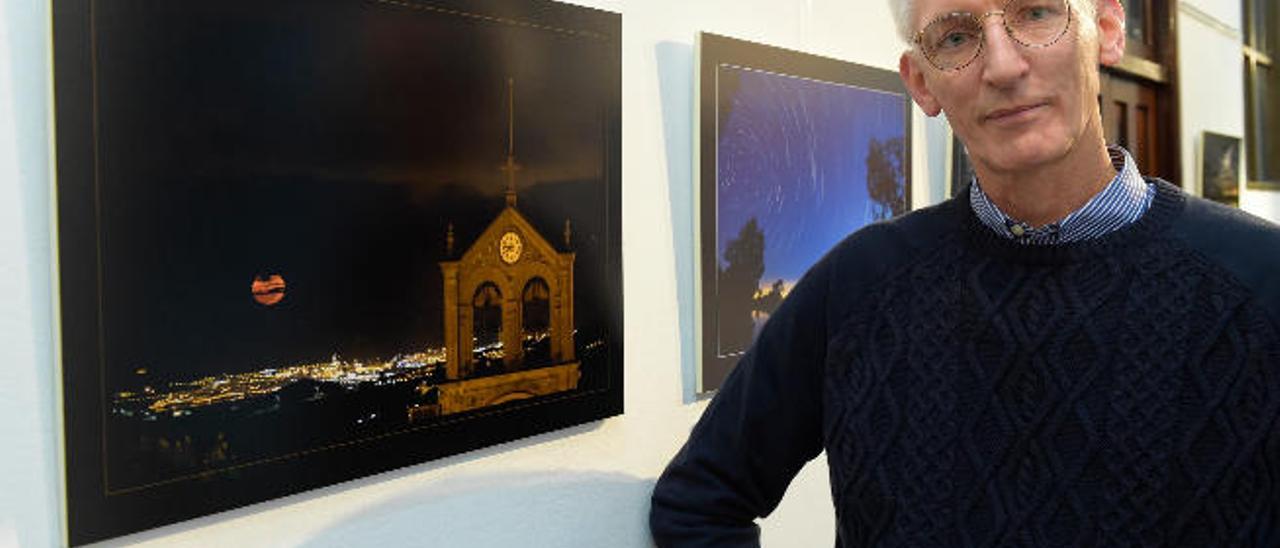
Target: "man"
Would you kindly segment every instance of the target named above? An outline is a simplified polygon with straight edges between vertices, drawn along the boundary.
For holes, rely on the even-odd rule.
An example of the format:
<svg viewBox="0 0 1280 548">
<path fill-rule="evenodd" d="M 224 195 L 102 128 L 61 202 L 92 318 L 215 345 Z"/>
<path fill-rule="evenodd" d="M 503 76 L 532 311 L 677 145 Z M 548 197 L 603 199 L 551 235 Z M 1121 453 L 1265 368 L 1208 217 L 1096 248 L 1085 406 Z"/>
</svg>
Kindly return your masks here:
<svg viewBox="0 0 1280 548">
<path fill-rule="evenodd" d="M 930 116 L 944 112 L 973 159 L 977 180 L 954 200 L 858 231 L 827 254 L 795 288 L 722 388 L 654 488 L 651 528 L 659 546 L 732 546 L 758 543 L 755 518 L 771 513 L 802 464 L 826 450 L 841 546 L 1280 546 L 1280 229 L 1238 211 L 1186 195 L 1166 182 L 1140 177 L 1127 153 L 1104 145 L 1098 103 L 1098 64 L 1119 62 L 1124 49 L 1124 14 L 1118 0 L 890 0 L 902 33 L 912 44 L 900 60 L 900 73 L 915 102 Z"/>
</svg>

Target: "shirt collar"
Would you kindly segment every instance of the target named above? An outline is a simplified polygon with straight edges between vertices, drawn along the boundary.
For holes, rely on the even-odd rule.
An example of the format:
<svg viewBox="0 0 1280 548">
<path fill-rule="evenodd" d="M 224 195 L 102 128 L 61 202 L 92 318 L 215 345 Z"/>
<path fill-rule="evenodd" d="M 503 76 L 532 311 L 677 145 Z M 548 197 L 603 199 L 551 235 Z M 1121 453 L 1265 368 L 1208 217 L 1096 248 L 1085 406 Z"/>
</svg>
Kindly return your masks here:
<svg viewBox="0 0 1280 548">
<path fill-rule="evenodd" d="M 1154 198 L 1155 186 L 1147 183 L 1142 177 L 1128 152 L 1117 146 L 1111 146 L 1107 149 L 1117 175 L 1108 185 L 1085 204 L 1059 221 L 1038 228 L 1008 216 L 985 195 L 975 175 L 970 193 L 970 205 L 978 219 L 1000 236 L 1026 244 L 1041 245 L 1059 244 L 1091 239 L 1106 235 L 1132 223 L 1141 217 L 1149 208 Z"/>
</svg>

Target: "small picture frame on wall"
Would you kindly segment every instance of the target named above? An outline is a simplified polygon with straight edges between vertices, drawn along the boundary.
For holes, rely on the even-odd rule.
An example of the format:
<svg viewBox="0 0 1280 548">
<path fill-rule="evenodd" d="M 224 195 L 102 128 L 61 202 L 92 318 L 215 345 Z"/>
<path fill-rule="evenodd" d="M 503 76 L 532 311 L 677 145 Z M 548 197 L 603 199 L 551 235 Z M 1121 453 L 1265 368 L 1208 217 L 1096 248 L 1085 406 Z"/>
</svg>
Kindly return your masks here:
<svg viewBox="0 0 1280 548">
<path fill-rule="evenodd" d="M 911 101 L 896 72 L 707 33 L 698 35 L 696 145 L 699 182 L 696 203 L 699 256 L 697 315 L 699 319 L 697 393 L 717 391 L 799 279 L 834 244 L 865 225 L 907 213 L 911 199 Z"/>
<path fill-rule="evenodd" d="M 1202 197 L 1234 207 L 1239 207 L 1241 152 L 1241 138 L 1205 131 L 1200 141 L 1199 156 Z"/>
</svg>

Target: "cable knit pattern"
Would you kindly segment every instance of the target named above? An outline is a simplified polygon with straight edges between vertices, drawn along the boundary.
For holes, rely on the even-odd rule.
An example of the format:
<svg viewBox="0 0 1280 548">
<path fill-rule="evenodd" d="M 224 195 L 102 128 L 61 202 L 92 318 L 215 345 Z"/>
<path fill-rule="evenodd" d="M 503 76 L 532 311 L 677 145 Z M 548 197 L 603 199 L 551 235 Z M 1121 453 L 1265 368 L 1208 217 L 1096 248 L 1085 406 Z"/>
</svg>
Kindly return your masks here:
<svg viewBox="0 0 1280 548">
<path fill-rule="evenodd" d="M 838 526 L 837 545 L 846 547 L 1167 546 L 1280 546 L 1280 274 L 1280 228 L 1233 209 L 1188 196 L 1168 183 L 1151 180 L 1157 190 L 1150 207 L 1138 221 L 1096 239 L 1049 246 L 1026 245 L 1002 238 L 979 221 L 964 196 L 861 230 L 837 246 L 797 284 L 717 394 L 655 487 L 650 522 L 658 546 L 757 546 L 755 519 L 770 514 L 803 464 L 826 450 Z"/>
<path fill-rule="evenodd" d="M 1024 254 L 986 236 L 972 221 L 936 248 L 892 274 L 846 317 L 828 351 L 824 379 L 824 429 L 842 546 L 1279 546 L 1280 443 L 1275 424 L 1280 412 L 1280 336 L 1272 319 L 1233 275 L 1167 234 L 1166 222 L 1180 206 L 1179 197 L 1165 188 L 1151 217 L 1114 240 Z"/>
</svg>

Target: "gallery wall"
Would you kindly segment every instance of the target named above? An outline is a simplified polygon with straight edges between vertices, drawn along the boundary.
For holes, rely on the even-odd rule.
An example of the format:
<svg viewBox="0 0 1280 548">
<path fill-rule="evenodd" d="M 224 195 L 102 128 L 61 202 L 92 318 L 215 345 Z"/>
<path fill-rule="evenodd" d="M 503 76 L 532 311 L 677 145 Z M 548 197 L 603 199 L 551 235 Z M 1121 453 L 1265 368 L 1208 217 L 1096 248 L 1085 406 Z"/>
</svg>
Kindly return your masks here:
<svg viewBox="0 0 1280 548">
<path fill-rule="evenodd" d="M 648 496 L 654 481 L 706 404 L 693 395 L 692 331 L 693 185 L 692 145 L 694 36 L 707 31 L 896 70 L 898 48 L 884 3 L 840 0 L 587 1 L 580 4 L 623 13 L 623 227 L 626 343 L 625 416 L 473 452 L 113 540 L 104 545 L 182 546 L 235 545 L 345 546 L 354 544 L 496 546 L 647 546 Z M 0 22 L 0 109 L 0 158 L 4 158 L 0 202 L 0 283 L 7 296 L 0 304 L 0 433 L 7 442 L 0 458 L 0 545 L 45 546 L 61 543 L 60 410 L 55 350 L 56 333 L 52 203 L 50 5 L 40 0 L 4 0 Z M 829 545 L 834 537 L 824 468 L 817 462 L 804 471 L 779 511 L 764 523 L 767 544 Z M 927 177 L 927 146 L 916 146 L 914 205 L 926 205 L 941 196 L 941 179 Z M 915 143 L 927 140 L 922 117 L 917 115 Z M 944 126 L 933 121 L 929 131 L 936 142 Z"/>
<path fill-rule="evenodd" d="M 0 5 L 0 289 L 5 297 L 0 298 L 0 439 L 4 439 L 0 461 L 0 546 L 54 546 L 60 538 L 57 454 L 55 444 L 59 423 L 55 413 L 54 338 L 52 303 L 50 209 L 51 205 L 50 112 L 48 4 L 41 1 L 4 0 Z"/>
<path fill-rule="evenodd" d="M 693 395 L 693 42 L 696 31 L 707 31 L 895 70 L 899 47 L 882 0 L 600 0 L 578 3 L 623 14 L 623 244 L 626 340 L 625 415 L 129 536 L 104 545 L 179 546 L 271 546 L 423 545 L 492 546 L 647 546 L 648 495 L 655 477 L 679 446 L 706 403 Z M 48 546 L 62 543 L 60 412 L 56 351 L 57 330 L 51 144 L 50 7 L 46 0 L 0 0 L 0 295 L 0 440 L 0 546 Z M 1181 11 L 1180 25 L 1182 61 L 1183 166 L 1195 166 L 1195 139 L 1202 129 L 1243 135 L 1238 42 Z M 763 524 L 766 546 L 830 546 L 834 534 L 824 466 L 817 460 L 798 477 L 779 510 Z M 913 204 L 918 207 L 939 201 L 944 193 L 946 126 L 915 115 Z M 1199 0 L 1189 3 L 1238 32 L 1240 16 L 1235 0 Z M 1246 209 L 1280 220 L 1280 194 L 1248 191 L 1241 202 Z"/>
<path fill-rule="evenodd" d="M 1178 17 L 1179 84 L 1181 88 L 1181 147 L 1183 160 L 1184 186 L 1188 191 L 1199 192 L 1197 147 L 1203 131 L 1210 131 L 1230 136 L 1245 137 L 1245 115 L 1243 69 L 1243 56 L 1241 51 L 1243 18 L 1240 2 L 1231 0 L 1184 0 L 1179 4 Z M 1280 219 L 1280 192 L 1243 188 L 1239 207 L 1256 215 L 1273 220 Z"/>
</svg>

